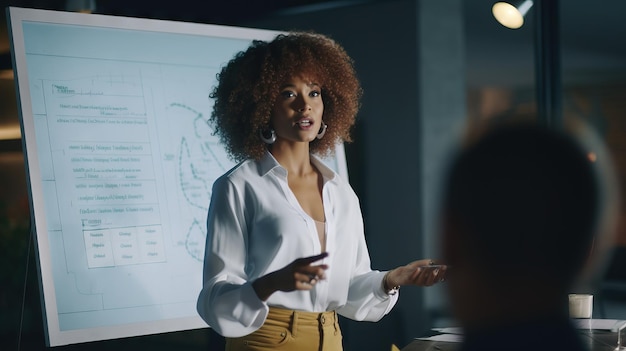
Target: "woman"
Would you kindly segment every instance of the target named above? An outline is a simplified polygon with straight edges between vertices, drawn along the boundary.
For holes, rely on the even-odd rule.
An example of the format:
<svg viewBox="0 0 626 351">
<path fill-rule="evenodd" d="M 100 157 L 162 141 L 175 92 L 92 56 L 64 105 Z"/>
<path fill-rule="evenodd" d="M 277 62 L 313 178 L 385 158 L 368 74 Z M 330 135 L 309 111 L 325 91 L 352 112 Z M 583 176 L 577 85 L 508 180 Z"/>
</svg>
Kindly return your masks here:
<svg viewBox="0 0 626 351">
<path fill-rule="evenodd" d="M 210 96 L 216 100 L 210 120 L 230 155 L 241 162 L 214 183 L 208 218 L 203 287 L 198 300 L 198 313 L 217 332 L 226 337 L 228 350 L 342 350 L 341 335 L 337 321 L 337 313 L 356 320 L 377 321 L 391 310 L 398 298 L 397 292 L 400 285 L 430 286 L 444 277 L 445 269 L 423 269 L 431 260 L 420 260 L 387 272 L 372 271 L 363 231 L 363 224 L 358 199 L 348 183 L 311 154 L 328 155 L 339 141 L 350 141 L 349 133 L 358 110 L 361 90 L 350 59 L 339 45 L 325 36 L 309 33 L 278 35 L 272 42 L 255 41 L 247 50 L 236 55 L 218 74 L 218 84 Z"/>
</svg>

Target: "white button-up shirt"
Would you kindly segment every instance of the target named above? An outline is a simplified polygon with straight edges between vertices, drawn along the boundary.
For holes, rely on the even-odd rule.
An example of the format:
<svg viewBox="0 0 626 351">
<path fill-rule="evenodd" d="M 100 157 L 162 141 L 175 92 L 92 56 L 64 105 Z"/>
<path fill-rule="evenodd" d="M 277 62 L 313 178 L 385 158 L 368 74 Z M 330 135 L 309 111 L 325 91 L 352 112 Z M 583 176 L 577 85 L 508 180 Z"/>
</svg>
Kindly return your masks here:
<svg viewBox="0 0 626 351">
<path fill-rule="evenodd" d="M 377 321 L 390 311 L 397 301 L 398 295 L 389 295 L 382 289 L 382 279 L 385 272 L 375 271 L 370 268 L 370 259 L 364 236 L 363 221 L 358 198 L 348 183 L 312 155 L 312 161 L 321 173 L 324 179 L 322 194 L 325 215 L 328 257 L 312 264 L 328 263 L 325 280 L 320 280 L 310 291 L 274 292 L 265 303 L 256 294 L 252 286 L 253 280 L 284 267 L 298 258 L 315 255 L 321 252 L 320 242 L 314 221 L 301 207 L 287 183 L 287 172 L 268 151 L 260 161 L 243 161 L 214 182 L 208 217 L 208 231 L 205 251 L 203 287 L 198 300 L 198 313 L 217 332 L 226 337 L 237 337 L 249 334 L 261 327 L 267 316 L 270 306 L 303 311 L 316 312 L 335 310 L 343 316 L 357 320 Z"/>
</svg>

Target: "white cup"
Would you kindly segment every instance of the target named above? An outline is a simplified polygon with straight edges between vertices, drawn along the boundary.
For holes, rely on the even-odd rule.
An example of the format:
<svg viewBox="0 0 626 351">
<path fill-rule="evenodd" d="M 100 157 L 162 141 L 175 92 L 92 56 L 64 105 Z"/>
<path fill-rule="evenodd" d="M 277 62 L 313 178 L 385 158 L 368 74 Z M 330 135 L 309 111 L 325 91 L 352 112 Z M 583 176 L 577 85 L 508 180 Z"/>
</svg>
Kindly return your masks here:
<svg viewBox="0 0 626 351">
<path fill-rule="evenodd" d="M 570 318 L 581 319 L 588 319 L 592 318 L 593 308 L 593 295 L 589 294 L 569 294 L 569 312 Z"/>
</svg>

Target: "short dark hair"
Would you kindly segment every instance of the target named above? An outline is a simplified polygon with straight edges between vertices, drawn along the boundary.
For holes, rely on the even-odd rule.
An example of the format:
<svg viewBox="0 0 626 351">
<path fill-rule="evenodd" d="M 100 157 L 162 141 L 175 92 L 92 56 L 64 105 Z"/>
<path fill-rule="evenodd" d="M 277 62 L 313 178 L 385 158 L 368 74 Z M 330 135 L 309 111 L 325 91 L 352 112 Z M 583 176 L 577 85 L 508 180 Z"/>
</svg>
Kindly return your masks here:
<svg viewBox="0 0 626 351">
<path fill-rule="evenodd" d="M 354 123 L 359 108 L 362 91 L 354 70 L 352 60 L 338 43 L 324 35 L 306 32 L 294 32 L 280 35 L 270 42 L 255 41 L 244 51 L 238 53 L 221 71 L 217 76 L 218 84 L 209 96 L 215 100 L 213 112 L 209 120 L 220 138 L 230 156 L 239 161 L 248 158 L 261 159 L 267 146 L 259 139 L 259 131 L 267 128 L 276 98 L 284 81 L 292 76 L 305 74 L 320 84 L 324 107 L 323 120 L 328 126 L 325 136 L 310 143 L 311 152 L 323 155 L 332 153 L 337 142 L 343 141 L 347 142 L 351 141 L 350 130 Z"/>
<path fill-rule="evenodd" d="M 564 132 L 546 128 L 533 124 L 501 127 L 491 131 L 461 151 L 451 164 L 444 190 L 444 209 L 457 227 L 461 228 L 460 244 L 471 255 L 473 261 L 496 274 L 503 276 L 515 274 L 530 274 L 571 284 L 584 265 L 591 249 L 597 219 L 599 189 L 592 163 L 578 141 Z"/>
</svg>

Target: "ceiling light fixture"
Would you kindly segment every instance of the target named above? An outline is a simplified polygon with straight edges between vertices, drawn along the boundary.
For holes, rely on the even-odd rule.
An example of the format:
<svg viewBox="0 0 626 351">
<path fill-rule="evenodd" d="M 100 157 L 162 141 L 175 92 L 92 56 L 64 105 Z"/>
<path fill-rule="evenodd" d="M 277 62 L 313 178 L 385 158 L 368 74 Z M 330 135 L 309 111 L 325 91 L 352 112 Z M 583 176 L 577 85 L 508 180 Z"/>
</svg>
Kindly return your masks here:
<svg viewBox="0 0 626 351">
<path fill-rule="evenodd" d="M 492 7 L 492 12 L 497 21 L 504 26 L 511 29 L 519 29 L 524 23 L 524 17 L 533 4 L 533 0 L 525 0 L 517 2 L 515 5 L 508 2 L 503 1 L 495 3 Z"/>
</svg>

